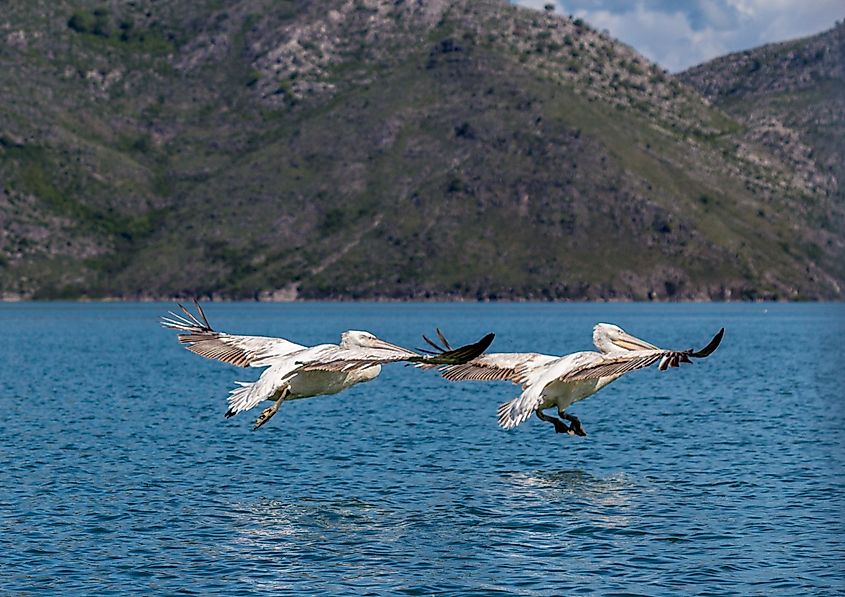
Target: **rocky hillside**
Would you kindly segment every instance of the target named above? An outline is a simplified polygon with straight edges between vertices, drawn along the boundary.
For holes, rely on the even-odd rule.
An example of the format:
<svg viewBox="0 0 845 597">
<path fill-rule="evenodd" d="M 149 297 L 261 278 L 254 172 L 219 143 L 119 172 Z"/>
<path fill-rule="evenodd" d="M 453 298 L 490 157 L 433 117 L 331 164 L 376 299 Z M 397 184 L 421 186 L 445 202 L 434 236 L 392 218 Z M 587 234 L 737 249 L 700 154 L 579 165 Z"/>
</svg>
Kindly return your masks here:
<svg viewBox="0 0 845 597">
<path fill-rule="evenodd" d="M 247 0 L 182 3 L 54 1 L 12 4 L 0 19 L 0 294 L 10 297 L 160 297 L 184 295 L 273 298 L 790 298 L 841 298 L 845 275 L 842 212 L 830 174 L 811 156 L 797 169 L 795 155 L 765 141 L 746 117 L 714 105 L 697 91 L 581 21 L 510 6 L 506 1 L 334 0 L 327 2 Z"/>
<path fill-rule="evenodd" d="M 845 79 L 845 19 L 831 30 L 811 37 L 762 47 L 725 56 L 691 69 L 681 74 L 680 78 L 698 90 L 714 104 L 742 122 L 746 127 L 744 138 L 763 147 L 791 165 L 797 176 L 807 181 L 821 191 L 837 195 L 845 202 Z"/>
</svg>

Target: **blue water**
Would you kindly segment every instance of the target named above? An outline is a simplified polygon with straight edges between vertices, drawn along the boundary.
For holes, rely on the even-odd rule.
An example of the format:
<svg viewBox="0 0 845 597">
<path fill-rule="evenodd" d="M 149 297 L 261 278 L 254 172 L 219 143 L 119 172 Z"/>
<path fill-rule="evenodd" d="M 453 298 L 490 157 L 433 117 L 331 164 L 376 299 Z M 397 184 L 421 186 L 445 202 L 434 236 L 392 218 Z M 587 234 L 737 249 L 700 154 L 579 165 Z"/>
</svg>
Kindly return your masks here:
<svg viewBox="0 0 845 597">
<path fill-rule="evenodd" d="M 845 414 L 843 386 L 845 305 L 208 304 L 208 317 L 220 330 L 283 336 L 302 343 L 333 341 L 344 328 L 367 329 L 395 342 L 418 346 L 418 335 L 440 325 L 454 341 L 469 341 L 488 331 L 498 332 L 493 350 L 562 353 L 589 349 L 592 324 L 608 320 L 660 345 L 684 348 L 702 344 L 722 325 L 728 330 L 722 346 L 713 356 L 681 370 L 634 372 L 572 409 L 589 433 L 585 439 L 554 434 L 551 426 L 534 418 L 512 433 L 496 428 L 495 406 L 517 392 L 504 382 L 451 384 L 428 372 L 392 365 L 378 379 L 335 396 L 288 402 L 263 430 L 250 431 L 257 410 L 225 421 L 225 396 L 235 380 L 253 380 L 258 373 L 202 359 L 182 349 L 156 321 L 170 304 L 0 304 L 0 592 L 8 594 L 244 594 L 257 592 L 378 594 L 519 595 L 576 594 L 828 595 L 845 592 Z"/>
</svg>

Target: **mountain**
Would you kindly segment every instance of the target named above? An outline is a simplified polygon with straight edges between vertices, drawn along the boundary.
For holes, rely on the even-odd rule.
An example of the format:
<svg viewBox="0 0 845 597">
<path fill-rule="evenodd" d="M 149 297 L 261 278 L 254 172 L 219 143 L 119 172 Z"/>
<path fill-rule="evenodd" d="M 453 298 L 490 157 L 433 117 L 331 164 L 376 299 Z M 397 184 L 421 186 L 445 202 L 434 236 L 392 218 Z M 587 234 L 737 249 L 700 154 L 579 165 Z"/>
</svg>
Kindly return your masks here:
<svg viewBox="0 0 845 597">
<path fill-rule="evenodd" d="M 119 3 L 57 1 L 10 4 L 0 28 L 0 295 L 37 298 L 206 296 L 240 298 L 541 298 L 674 299 L 841 298 L 845 274 L 842 204 L 824 168 L 796 168 L 795 156 L 765 142 L 744 114 L 736 114 L 584 22 L 491 0 L 334 0 L 327 2 L 249 0 L 164 3 L 147 0 Z"/>
<path fill-rule="evenodd" d="M 731 54 L 692 68 L 679 75 L 682 80 L 702 93 L 706 98 L 745 126 L 744 138 L 749 142 L 758 144 L 790 165 L 797 176 L 807 181 L 820 191 L 837 197 L 839 201 L 845 201 L 845 77 L 845 19 L 830 30 L 814 36 Z"/>
</svg>

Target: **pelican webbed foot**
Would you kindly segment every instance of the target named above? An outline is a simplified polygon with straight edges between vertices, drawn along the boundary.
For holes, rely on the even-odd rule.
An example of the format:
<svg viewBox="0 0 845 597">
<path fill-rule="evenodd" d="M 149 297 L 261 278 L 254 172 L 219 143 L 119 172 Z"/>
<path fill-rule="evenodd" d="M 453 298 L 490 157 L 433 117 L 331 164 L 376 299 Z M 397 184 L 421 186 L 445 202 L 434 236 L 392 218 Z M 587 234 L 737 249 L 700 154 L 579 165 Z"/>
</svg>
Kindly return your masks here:
<svg viewBox="0 0 845 597">
<path fill-rule="evenodd" d="M 583 437 L 587 435 L 580 421 L 576 416 L 569 414 L 562 410 L 559 410 L 559 416 L 563 419 L 569 421 L 571 424 L 570 428 L 572 432 L 576 435 Z"/>
<path fill-rule="evenodd" d="M 279 396 L 271 406 L 264 409 L 256 420 L 253 429 L 255 431 L 264 425 L 274 416 L 285 399 L 288 395 L 290 391 L 286 388 L 280 392 Z"/>
<path fill-rule="evenodd" d="M 544 414 L 540 409 L 535 411 L 536 416 L 542 420 L 553 424 L 555 428 L 555 433 L 564 433 L 570 435 L 576 435 L 576 432 L 568 425 L 556 417 Z"/>
</svg>

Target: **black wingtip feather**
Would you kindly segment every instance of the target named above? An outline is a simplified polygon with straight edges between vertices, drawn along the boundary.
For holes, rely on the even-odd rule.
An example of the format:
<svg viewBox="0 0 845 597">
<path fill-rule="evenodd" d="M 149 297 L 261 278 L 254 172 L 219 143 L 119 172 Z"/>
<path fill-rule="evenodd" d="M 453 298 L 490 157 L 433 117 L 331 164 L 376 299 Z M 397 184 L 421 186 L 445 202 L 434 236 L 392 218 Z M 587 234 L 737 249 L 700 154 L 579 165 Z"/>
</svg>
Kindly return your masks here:
<svg viewBox="0 0 845 597">
<path fill-rule="evenodd" d="M 186 315 L 194 325 L 196 325 L 201 328 L 204 327 L 202 322 L 192 313 L 183 305 L 180 303 L 176 303 L 179 307 Z"/>
<path fill-rule="evenodd" d="M 442 353 L 447 351 L 447 349 L 439 345 L 429 338 L 423 333 L 422 337 L 426 343 L 435 349 L 438 353 Z"/>
<path fill-rule="evenodd" d="M 441 349 L 439 353 L 432 356 L 424 357 L 419 357 L 408 359 L 410 362 L 421 363 L 429 366 L 438 365 L 454 365 L 466 363 L 482 354 L 491 344 L 495 336 L 493 333 L 489 333 L 476 343 L 463 346 L 453 350 L 445 351 Z"/>
<path fill-rule="evenodd" d="M 725 329 L 721 328 L 706 346 L 698 351 L 690 352 L 689 356 L 697 358 L 703 358 L 708 356 L 716 350 L 720 344 L 724 335 Z"/>
<path fill-rule="evenodd" d="M 436 328 L 436 333 L 439 339 L 445 347 L 447 350 L 451 350 L 452 348 L 445 336 L 439 328 Z"/>
<path fill-rule="evenodd" d="M 196 298 L 194 298 L 193 301 L 198 313 L 202 319 L 203 324 L 206 328 L 211 329 L 211 327 L 203 310 L 200 304 Z"/>
</svg>

